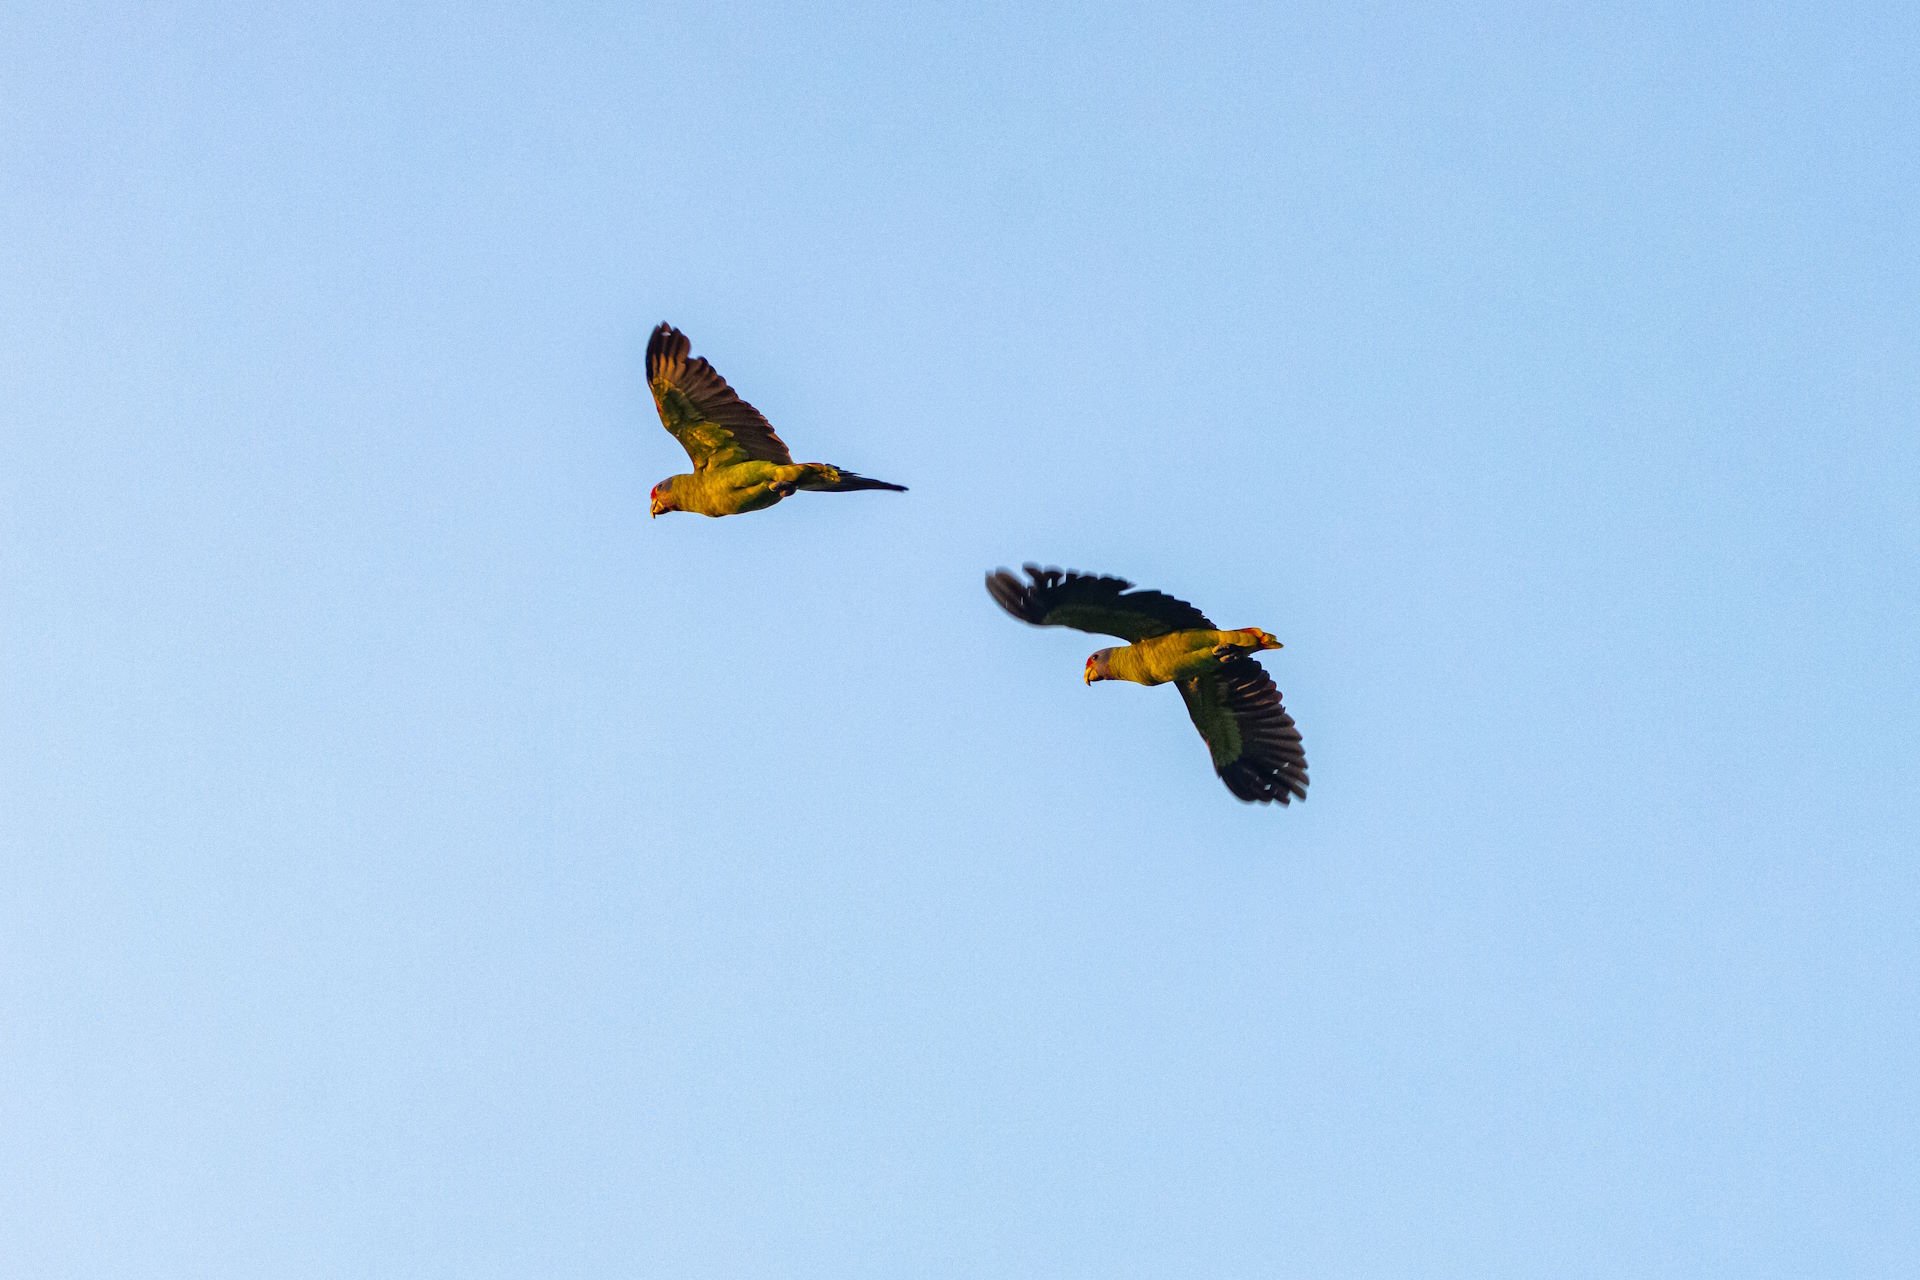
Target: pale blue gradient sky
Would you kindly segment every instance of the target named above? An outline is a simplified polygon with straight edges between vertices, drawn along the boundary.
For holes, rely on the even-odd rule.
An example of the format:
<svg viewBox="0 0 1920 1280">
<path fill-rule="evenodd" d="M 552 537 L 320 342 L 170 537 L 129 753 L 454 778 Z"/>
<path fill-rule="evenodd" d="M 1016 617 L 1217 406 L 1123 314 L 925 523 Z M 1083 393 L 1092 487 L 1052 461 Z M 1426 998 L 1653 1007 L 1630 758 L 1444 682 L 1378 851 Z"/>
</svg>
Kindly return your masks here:
<svg viewBox="0 0 1920 1280">
<path fill-rule="evenodd" d="M 0 1268 L 28 1277 L 614 1276 L 1889 1277 L 1920 1273 L 1920 251 L 1920 24 L 1910 6 L 884 6 L 849 8 L 45 5 L 0 17 Z M 1313 795 L 1287 812 L 1232 801 L 1169 691 L 1080 684 L 1091 637 L 1021 628 L 994 609 L 980 575 L 1026 558 L 1127 575 L 1286 641 L 1267 661 L 1306 733 Z M 797 449 L 914 487 L 912 494 L 804 498 L 744 520 L 646 519 L 649 485 L 684 464 L 647 402 L 639 353 L 657 320 L 677 322 Z"/>
</svg>

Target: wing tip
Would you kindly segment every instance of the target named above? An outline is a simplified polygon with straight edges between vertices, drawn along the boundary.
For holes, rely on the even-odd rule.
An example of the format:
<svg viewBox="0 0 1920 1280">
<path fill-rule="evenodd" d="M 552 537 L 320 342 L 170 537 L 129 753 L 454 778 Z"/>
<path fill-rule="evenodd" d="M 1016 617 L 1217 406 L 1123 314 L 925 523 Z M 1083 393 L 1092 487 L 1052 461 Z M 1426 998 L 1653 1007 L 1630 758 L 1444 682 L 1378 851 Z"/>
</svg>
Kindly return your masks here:
<svg viewBox="0 0 1920 1280">
<path fill-rule="evenodd" d="M 1218 770 L 1219 777 L 1235 797 L 1247 803 L 1276 803 L 1285 806 L 1295 799 L 1305 802 L 1309 780 L 1302 761 L 1297 769 L 1289 763 L 1266 760 L 1253 761 L 1243 757 Z"/>
<path fill-rule="evenodd" d="M 650 382 L 659 376 L 664 365 L 684 360 L 690 345 L 686 335 L 668 322 L 661 321 L 652 331 L 647 345 L 645 359 L 647 374 Z"/>
<path fill-rule="evenodd" d="M 1049 607 L 1042 593 L 1052 590 L 1070 575 L 1056 568 L 1045 568 L 1027 561 L 1022 567 L 1031 581 L 1022 581 L 1018 575 L 1003 567 L 987 574 L 988 590 L 1007 612 L 1018 619 L 1034 625 L 1043 625 Z"/>
<path fill-rule="evenodd" d="M 1127 579 L 1025 562 L 1022 567 L 1030 581 L 1023 581 L 1011 571 L 1002 567 L 987 575 L 989 590 L 1011 615 L 1035 625 L 1049 625 L 1046 619 L 1060 601 L 1053 594 L 1063 589 L 1091 591 L 1102 604 L 1117 601 L 1134 585 Z M 1095 634 L 1117 634 L 1100 628 L 1077 627 Z"/>
<path fill-rule="evenodd" d="M 1038 625 L 1034 589 L 1012 572 L 1003 567 L 986 573 L 985 582 L 989 593 L 1004 610 L 1016 619 Z M 1038 576 L 1034 566 L 1028 564 L 1027 571 Z"/>
</svg>

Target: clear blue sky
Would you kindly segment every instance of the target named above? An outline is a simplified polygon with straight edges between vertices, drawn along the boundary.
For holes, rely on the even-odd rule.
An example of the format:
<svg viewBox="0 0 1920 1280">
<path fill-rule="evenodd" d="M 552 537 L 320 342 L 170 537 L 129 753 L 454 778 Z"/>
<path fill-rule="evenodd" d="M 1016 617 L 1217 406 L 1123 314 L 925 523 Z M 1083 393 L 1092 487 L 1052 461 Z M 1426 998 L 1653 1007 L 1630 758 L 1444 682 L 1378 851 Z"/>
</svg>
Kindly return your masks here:
<svg viewBox="0 0 1920 1280">
<path fill-rule="evenodd" d="M 80 6 L 27 1 L 0 21 L 0 1272 L 23 1277 L 1893 1277 L 1920 1274 L 1920 23 L 1911 6 L 946 6 Z M 1130 576 L 1287 642 L 1266 658 L 1305 734 L 1314 789 L 1292 810 L 1241 806 L 1217 783 L 1172 691 L 1080 682 L 1092 637 L 1016 625 L 981 590 L 984 570 L 1029 559 Z M 685 464 L 651 412 L 639 357 L 659 320 L 676 322 L 802 454 L 908 484 L 910 495 L 808 496 L 743 519 L 647 518 L 648 487 Z"/>
</svg>

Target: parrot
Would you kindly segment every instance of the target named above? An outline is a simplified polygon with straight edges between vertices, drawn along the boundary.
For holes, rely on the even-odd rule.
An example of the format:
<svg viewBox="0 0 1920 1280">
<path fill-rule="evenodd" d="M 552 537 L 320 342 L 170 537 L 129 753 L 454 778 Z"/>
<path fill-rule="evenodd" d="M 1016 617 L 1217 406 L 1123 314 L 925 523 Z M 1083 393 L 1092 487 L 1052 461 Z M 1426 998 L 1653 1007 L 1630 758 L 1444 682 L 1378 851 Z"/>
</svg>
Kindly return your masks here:
<svg viewBox="0 0 1920 1280">
<path fill-rule="evenodd" d="M 794 463 L 786 445 L 754 407 L 738 396 L 705 358 L 689 359 L 689 338 L 664 322 L 653 330 L 646 351 L 646 373 L 661 421 L 691 457 L 693 473 L 671 476 L 655 485 L 650 494 L 650 516 L 679 511 L 717 517 L 767 509 L 799 490 L 838 492 L 862 490 L 906 491 L 904 486 L 873 479 L 824 463 Z"/>
<path fill-rule="evenodd" d="M 1216 772 L 1231 793 L 1242 801 L 1285 804 L 1306 797 L 1308 773 L 1301 737 L 1271 677 L 1251 655 L 1283 647 L 1273 635 L 1257 627 L 1221 631 L 1193 605 L 1155 590 L 1135 590 L 1128 580 L 1026 564 L 1027 581 L 1003 568 L 986 574 L 987 591 L 1011 616 L 1037 626 L 1062 626 L 1126 640 L 1127 645 L 1100 649 L 1086 659 L 1084 682 L 1116 680 L 1148 685 L 1177 684 L 1193 723 L 1207 745 Z"/>
</svg>

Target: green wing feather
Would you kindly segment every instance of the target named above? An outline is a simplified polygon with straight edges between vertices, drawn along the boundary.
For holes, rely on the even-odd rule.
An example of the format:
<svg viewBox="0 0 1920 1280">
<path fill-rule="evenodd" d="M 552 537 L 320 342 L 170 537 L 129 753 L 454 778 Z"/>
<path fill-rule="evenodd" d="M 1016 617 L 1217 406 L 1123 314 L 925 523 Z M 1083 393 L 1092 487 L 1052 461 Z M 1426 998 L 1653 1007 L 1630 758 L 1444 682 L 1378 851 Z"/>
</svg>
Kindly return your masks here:
<svg viewBox="0 0 1920 1280">
<path fill-rule="evenodd" d="M 1178 683 L 1190 716 L 1208 746 L 1216 772 L 1235 796 L 1246 801 L 1289 803 L 1293 798 L 1305 799 L 1308 782 L 1307 767 L 1300 735 L 1268 672 L 1248 657 L 1223 662 L 1216 671 Z"/>
<path fill-rule="evenodd" d="M 1213 628 L 1213 624 L 1196 607 L 1155 590 L 1130 590 L 1132 584 L 1124 579 L 1070 572 L 1028 564 L 1024 567 L 1030 583 L 1003 568 L 987 575 L 986 586 L 997 602 L 1015 618 L 1040 626 L 1064 626 L 1090 633 L 1109 635 L 1131 642 L 1180 631 Z"/>
<path fill-rule="evenodd" d="M 684 334 L 664 322 L 653 330 L 646 352 L 646 373 L 664 427 L 682 444 L 697 471 L 757 460 L 788 466 L 792 461 L 791 454 L 764 417 L 753 406 L 740 398 L 704 358 L 689 359 L 689 341 Z"/>
</svg>

